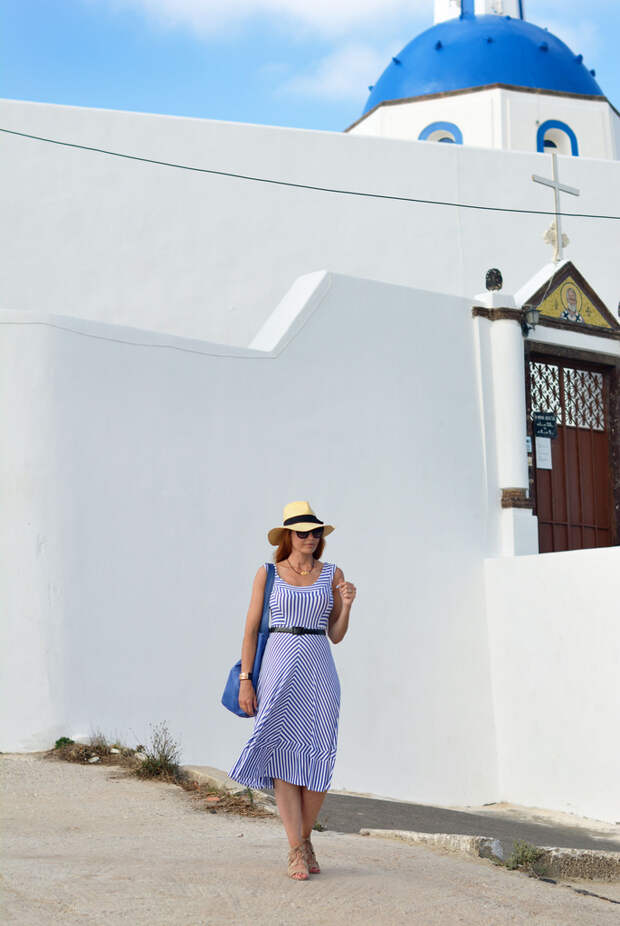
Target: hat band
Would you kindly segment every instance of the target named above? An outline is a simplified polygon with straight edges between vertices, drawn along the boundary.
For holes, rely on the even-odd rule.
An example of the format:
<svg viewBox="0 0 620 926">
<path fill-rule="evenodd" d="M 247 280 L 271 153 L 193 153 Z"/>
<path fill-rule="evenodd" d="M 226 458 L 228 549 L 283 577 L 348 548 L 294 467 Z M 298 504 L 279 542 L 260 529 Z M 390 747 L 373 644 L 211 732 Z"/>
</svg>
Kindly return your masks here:
<svg viewBox="0 0 620 926">
<path fill-rule="evenodd" d="M 283 526 L 287 527 L 294 524 L 308 522 L 315 523 L 319 525 L 325 524 L 319 520 L 315 515 L 301 515 L 288 518 L 283 521 Z"/>
</svg>

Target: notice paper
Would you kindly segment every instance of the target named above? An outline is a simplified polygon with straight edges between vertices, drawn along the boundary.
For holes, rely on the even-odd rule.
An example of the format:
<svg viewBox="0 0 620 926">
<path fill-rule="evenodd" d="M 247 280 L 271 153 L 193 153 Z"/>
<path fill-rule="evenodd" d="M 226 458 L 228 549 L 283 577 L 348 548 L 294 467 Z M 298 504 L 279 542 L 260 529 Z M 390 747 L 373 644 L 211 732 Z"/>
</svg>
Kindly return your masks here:
<svg viewBox="0 0 620 926">
<path fill-rule="evenodd" d="M 539 469 L 543 469 L 552 470 L 552 464 L 551 438 L 536 436 L 535 440 L 536 454 L 536 467 Z"/>
</svg>

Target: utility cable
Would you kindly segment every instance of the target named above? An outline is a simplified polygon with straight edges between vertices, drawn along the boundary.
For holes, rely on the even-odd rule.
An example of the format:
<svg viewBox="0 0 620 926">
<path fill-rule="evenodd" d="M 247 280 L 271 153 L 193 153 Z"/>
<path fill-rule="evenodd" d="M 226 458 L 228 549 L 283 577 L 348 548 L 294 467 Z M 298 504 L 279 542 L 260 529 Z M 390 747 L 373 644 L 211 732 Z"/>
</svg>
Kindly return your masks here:
<svg viewBox="0 0 620 926">
<path fill-rule="evenodd" d="M 0 132 L 59 146 L 92 152 L 148 164 L 266 184 L 329 193 L 359 197 L 475 210 L 516 214 L 541 215 L 555 217 L 555 211 L 505 207 L 432 200 L 428 199 L 319 186 L 269 178 L 260 177 L 227 171 L 186 165 L 133 155 L 92 146 L 88 146 L 30 134 L 0 127 Z M 620 221 L 620 216 L 567 212 L 559 212 L 561 217 Z"/>
</svg>

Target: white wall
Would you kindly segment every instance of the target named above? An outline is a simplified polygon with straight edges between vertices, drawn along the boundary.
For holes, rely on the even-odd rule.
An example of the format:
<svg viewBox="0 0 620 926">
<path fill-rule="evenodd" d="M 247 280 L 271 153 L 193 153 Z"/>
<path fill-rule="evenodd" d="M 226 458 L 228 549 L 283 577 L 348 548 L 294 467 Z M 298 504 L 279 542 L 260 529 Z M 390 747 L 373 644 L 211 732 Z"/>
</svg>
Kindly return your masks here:
<svg viewBox="0 0 620 926">
<path fill-rule="evenodd" d="M 503 148 L 501 101 L 501 90 L 489 90 L 457 94 L 380 106 L 349 130 L 349 134 L 361 136 L 366 135 L 411 141 L 417 141 L 421 132 L 433 122 L 444 121 L 456 124 L 463 134 L 463 141 L 465 145 L 499 149 Z"/>
<path fill-rule="evenodd" d="M 473 319 L 474 335 L 478 357 L 480 403 L 485 462 L 485 478 L 487 489 L 487 555 L 524 555 L 538 552 L 538 520 L 529 509 L 504 509 L 500 507 L 502 490 L 520 488 L 529 493 L 527 457 L 525 436 L 527 430 L 524 355 L 524 341 L 519 322 L 511 319 L 491 321 L 481 317 Z"/>
<path fill-rule="evenodd" d="M 620 116 L 618 112 L 610 109 L 609 117 L 612 128 L 612 134 L 614 146 L 614 157 L 620 161 Z"/>
<path fill-rule="evenodd" d="M 520 92 L 501 90 L 505 105 L 506 138 L 505 145 L 508 149 L 521 151 L 536 150 L 536 136 L 539 125 L 549 120 L 559 120 L 567 124 L 574 132 L 577 137 L 580 157 L 606 159 L 612 159 L 617 156 L 614 151 L 610 127 L 610 115 L 613 111 L 609 103 L 603 98 L 599 100 L 582 99 L 568 95 Z M 583 211 L 571 208 L 565 211 Z M 620 173 L 620 164 L 616 167 Z"/>
<path fill-rule="evenodd" d="M 462 133 L 464 145 L 513 151 L 537 152 L 537 132 L 540 125 L 549 120 L 559 120 L 571 127 L 576 134 L 581 158 L 617 159 L 619 155 L 615 145 L 613 120 L 618 118 L 606 99 L 594 100 L 559 94 L 551 94 L 494 88 L 380 106 L 359 123 L 349 130 L 349 134 L 376 136 L 386 138 L 416 141 L 423 130 L 433 122 L 444 121 L 456 124 Z"/>
<path fill-rule="evenodd" d="M 548 216 L 476 211 L 292 189 L 147 165 L 0 134 L 3 218 L 0 228 L 0 288 L 5 308 L 48 311 L 229 343 L 248 344 L 297 277 L 321 268 L 426 289 L 470 296 L 482 290 L 486 269 L 497 265 L 503 272 L 506 292 L 513 292 L 548 260 L 551 252 L 542 237 L 551 222 Z M 531 181 L 531 175 L 551 170 L 548 156 L 271 127 L 5 101 L 0 104 L 1 125 L 20 131 L 179 163 L 347 190 L 357 190 L 443 201 L 532 209 L 553 209 L 552 193 Z M 572 242 L 568 252 L 607 304 L 615 307 L 618 298 L 615 265 L 620 246 L 620 223 L 567 218 L 563 225 Z M 561 159 L 561 180 L 582 190 L 577 212 L 620 215 L 619 165 L 615 161 Z"/>
<path fill-rule="evenodd" d="M 485 566 L 488 600 L 488 614 L 500 775 L 500 798 L 526 805 L 567 811 L 611 822 L 620 820 L 620 741 L 617 735 L 620 710 L 620 633 L 618 620 L 620 593 L 620 547 L 487 560 Z"/>
<path fill-rule="evenodd" d="M 8 541 L 0 599 L 11 602 L 8 637 L 16 638 L 24 616 L 18 592 L 33 579 L 56 590 L 54 600 L 41 595 L 29 607 L 39 627 L 62 617 L 62 650 L 45 654 L 54 684 L 48 714 L 34 727 L 31 680 L 40 670 L 25 650 L 2 650 L 6 658 L 18 659 L 11 680 L 12 721 L 0 748 L 17 750 L 50 745 L 56 735 L 88 733 L 92 725 L 134 741 L 149 736 L 148 724 L 165 720 L 182 745 L 182 762 L 231 767 L 252 727 L 218 704 L 227 671 L 238 656 L 253 574 L 272 552 L 264 536 L 290 498 L 309 498 L 319 515 L 337 525 L 324 553 L 359 587 L 348 637 L 334 649 L 343 691 L 339 754 L 334 786 L 427 802 L 470 803 L 496 799 L 495 742 L 484 609 L 485 487 L 472 320 L 466 300 L 337 276 L 317 277 L 314 293 L 282 322 L 280 347 L 273 353 L 241 350 L 67 318 L 4 312 L 0 330 L 6 355 L 13 357 L 16 383 L 28 379 L 34 358 L 41 389 L 21 412 L 29 427 L 3 436 L 19 448 L 7 465 L 6 480 L 17 481 L 24 469 L 38 477 L 15 517 L 30 521 L 26 539 L 13 547 Z M 36 554 L 36 538 L 54 557 L 41 565 Z M 49 416 L 54 439 L 42 440 L 39 430 Z"/>
<path fill-rule="evenodd" d="M 65 665 L 64 622 L 66 585 L 64 579 L 64 536 L 61 522 L 69 513 L 60 509 L 59 478 L 55 449 L 60 438 L 56 429 L 58 410 L 52 395 L 53 370 L 46 331 L 34 325 L 20 326 L 18 315 L 10 329 L 0 325 L 0 512 L 0 693 L 3 749 L 34 750 L 50 744 L 63 732 L 57 722 L 63 714 L 65 693 Z"/>
</svg>

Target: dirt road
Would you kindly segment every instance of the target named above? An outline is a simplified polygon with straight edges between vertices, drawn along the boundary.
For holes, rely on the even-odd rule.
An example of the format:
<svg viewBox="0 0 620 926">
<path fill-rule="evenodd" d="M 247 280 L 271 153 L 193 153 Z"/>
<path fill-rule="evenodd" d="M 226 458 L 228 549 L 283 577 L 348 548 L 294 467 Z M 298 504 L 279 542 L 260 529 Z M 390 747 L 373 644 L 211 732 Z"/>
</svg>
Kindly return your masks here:
<svg viewBox="0 0 620 926">
<path fill-rule="evenodd" d="M 131 924 L 135 926 L 246 926 L 328 926 L 367 924 L 431 926 L 503 926 L 509 924 L 548 926 L 603 926 L 620 923 L 620 906 L 493 866 L 491 862 L 351 834 L 317 833 L 313 837 L 323 873 L 302 884 L 287 879 L 285 863 L 287 848 L 278 819 L 249 819 L 205 812 L 192 795 L 178 787 L 128 778 L 121 769 L 46 761 L 40 754 L 1 754 L 0 763 L 2 786 L 2 922 L 21 926 Z M 589 888 L 605 895 L 605 884 L 597 883 Z"/>
</svg>

